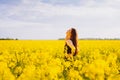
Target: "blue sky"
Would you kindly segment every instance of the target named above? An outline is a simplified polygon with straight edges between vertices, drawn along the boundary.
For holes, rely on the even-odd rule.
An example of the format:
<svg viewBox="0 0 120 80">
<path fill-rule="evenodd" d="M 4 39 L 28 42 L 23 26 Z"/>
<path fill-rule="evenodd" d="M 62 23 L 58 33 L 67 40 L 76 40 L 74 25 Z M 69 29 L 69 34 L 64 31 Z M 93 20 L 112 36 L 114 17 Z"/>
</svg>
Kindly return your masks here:
<svg viewBox="0 0 120 80">
<path fill-rule="evenodd" d="M 76 28 L 78 32 L 79 38 L 120 38 L 120 4 L 120 0 L 0 0 L 0 38 L 6 38 L 6 37 L 22 39 L 53 39 L 64 38 L 65 36 L 66 30 L 72 27 Z"/>
</svg>

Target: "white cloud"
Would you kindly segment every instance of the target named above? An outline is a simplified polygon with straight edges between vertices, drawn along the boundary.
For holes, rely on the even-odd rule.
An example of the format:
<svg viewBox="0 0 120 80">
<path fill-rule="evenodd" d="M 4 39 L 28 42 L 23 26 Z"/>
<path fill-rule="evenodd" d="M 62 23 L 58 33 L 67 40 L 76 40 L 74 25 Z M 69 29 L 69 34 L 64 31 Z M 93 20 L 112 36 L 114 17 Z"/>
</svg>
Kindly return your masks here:
<svg viewBox="0 0 120 80">
<path fill-rule="evenodd" d="M 97 33 L 95 34 L 101 36 L 100 33 L 103 33 L 102 36 L 107 35 L 105 34 L 107 33 L 112 35 L 112 34 L 116 32 L 116 35 L 120 29 L 119 30 L 120 22 L 119 24 L 120 18 L 120 10 L 119 8 L 120 0 L 100 0 L 102 1 L 96 0 L 79 0 L 82 2 L 78 3 L 81 5 L 70 5 L 66 4 L 68 5 L 53 4 L 49 3 L 41 2 L 43 0 L 34 0 L 36 1 L 30 0 L 22 0 L 22 1 L 19 5 L 11 6 L 8 5 L 7 7 L 0 8 L 0 28 L 7 27 L 35 27 L 39 29 L 44 27 L 44 31 L 48 31 L 46 32 L 51 33 L 50 31 L 53 31 L 53 33 L 57 33 L 60 34 L 61 32 L 65 32 L 66 29 L 72 26 L 79 26 L 75 28 L 78 28 L 80 31 L 80 36 L 86 36 L 86 34 L 88 38 L 90 34 L 91 36 L 95 33 Z M 110 28 L 107 30 L 108 26 Z M 81 35 L 84 33 L 85 33 L 85 35 Z M 58 28 L 59 26 L 59 30 L 57 30 Z M 63 36 L 64 34 L 60 35 Z M 110 32 L 112 31 L 113 29 L 113 32 Z M 54 26 L 54 31 L 53 29 Z M 46 36 L 47 38 L 47 33 Z M 4 8 L 4 12 L 3 10 Z M 46 26 L 46 30 L 45 28 Z M 106 31 L 106 33 L 104 32 Z M 42 33 L 41 31 L 40 33 Z M 89 34 L 87 33 L 91 33 Z"/>
<path fill-rule="evenodd" d="M 111 7 L 107 5 L 108 4 L 112 4 L 109 2 L 113 2 L 112 0 L 104 3 L 103 4 L 107 3 L 103 7 L 102 2 L 101 5 L 97 6 L 98 5 L 91 7 L 86 4 L 93 5 L 98 4 L 95 1 L 91 0 L 90 0 L 85 4 L 82 6 L 72 6 L 66 5 L 68 6 L 63 5 L 65 6 L 57 5 L 53 5 L 51 4 L 38 2 L 37 4 L 37 2 L 33 4 L 34 3 L 30 0 L 32 2 L 29 2 L 29 0 L 25 0 L 23 1 L 28 1 L 24 3 L 12 9 L 10 9 L 9 14 L 8 16 L 13 15 L 14 17 L 14 15 L 18 17 L 18 19 L 20 18 L 29 20 L 40 19 L 42 18 L 40 17 L 46 17 L 44 18 L 48 17 L 61 16 L 66 16 L 66 15 L 78 17 L 89 16 L 94 16 L 92 17 L 96 16 L 94 17 L 99 16 L 112 16 L 114 17 L 115 15 L 120 13 L 120 10 L 114 7 Z M 113 3 L 114 5 L 116 4 L 114 3 Z M 116 3 L 118 4 L 117 1 Z M 114 0 L 116 1 L 118 0 Z"/>
<path fill-rule="evenodd" d="M 21 28 L 28 27 L 42 27 L 40 28 L 47 27 L 52 27 L 50 26 L 52 25 L 43 23 L 29 22 L 25 22 L 12 20 L 0 20 L 0 28 L 11 28 L 11 27 L 13 28 L 18 27 L 23 27 Z"/>
<path fill-rule="evenodd" d="M 39 19 L 38 20 L 42 18 L 45 18 L 59 16 L 70 16 L 79 17 L 94 16 L 92 17 L 96 16 L 94 17 L 99 16 L 97 17 L 102 16 L 113 16 L 113 17 L 119 14 L 120 12 L 120 11 L 118 8 L 112 7 L 110 7 L 106 4 L 114 4 L 115 6 L 115 3 L 118 4 L 116 1 L 118 0 L 115 0 L 115 2 L 112 0 L 106 2 L 105 0 L 104 3 L 101 3 L 101 5 L 97 6 L 99 5 L 96 5 L 98 3 L 93 0 L 85 0 L 86 4 L 85 2 L 84 5 L 80 6 L 66 5 L 68 6 L 62 5 L 63 6 L 59 5 L 54 5 L 46 3 L 39 2 L 36 0 L 37 2 L 34 1 L 34 2 L 31 0 L 21 0 L 24 2 L 19 5 L 11 8 L 8 8 L 6 11 L 7 15 L 5 16 L 10 17 L 17 17 L 18 21 L 19 19 L 22 20 L 20 19 L 25 20 L 32 20 L 37 19 L 35 20 Z M 88 6 L 89 3 L 89 5 L 93 5 L 95 6 Z M 102 4 L 103 4 L 105 5 L 103 6 Z M 114 3 L 111 3 L 112 2 Z"/>
</svg>

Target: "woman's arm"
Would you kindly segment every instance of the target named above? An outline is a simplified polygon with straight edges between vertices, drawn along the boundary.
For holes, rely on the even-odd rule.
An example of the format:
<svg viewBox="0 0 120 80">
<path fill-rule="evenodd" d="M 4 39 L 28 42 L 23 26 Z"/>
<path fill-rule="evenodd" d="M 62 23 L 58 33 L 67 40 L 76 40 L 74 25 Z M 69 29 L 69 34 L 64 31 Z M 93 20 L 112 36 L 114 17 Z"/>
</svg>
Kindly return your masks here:
<svg viewBox="0 0 120 80">
<path fill-rule="evenodd" d="M 75 51 L 75 46 L 74 46 L 72 41 L 70 40 L 66 40 L 67 45 L 73 50 L 71 51 Z"/>
</svg>

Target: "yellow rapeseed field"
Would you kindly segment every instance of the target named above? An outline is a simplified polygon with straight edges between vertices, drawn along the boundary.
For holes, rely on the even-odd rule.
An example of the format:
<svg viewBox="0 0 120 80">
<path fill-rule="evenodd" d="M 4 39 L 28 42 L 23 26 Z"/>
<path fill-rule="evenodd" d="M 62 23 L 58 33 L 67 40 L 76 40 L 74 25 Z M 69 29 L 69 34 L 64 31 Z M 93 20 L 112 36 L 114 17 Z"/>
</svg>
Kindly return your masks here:
<svg viewBox="0 0 120 80">
<path fill-rule="evenodd" d="M 79 48 L 80 50 L 77 56 L 76 56 L 72 59 L 64 59 L 64 52 L 63 54 L 64 48 L 64 40 L 7 40 L 1 40 L 0 43 L 0 80 L 120 80 L 120 41 L 118 40 L 79 40 Z"/>
</svg>

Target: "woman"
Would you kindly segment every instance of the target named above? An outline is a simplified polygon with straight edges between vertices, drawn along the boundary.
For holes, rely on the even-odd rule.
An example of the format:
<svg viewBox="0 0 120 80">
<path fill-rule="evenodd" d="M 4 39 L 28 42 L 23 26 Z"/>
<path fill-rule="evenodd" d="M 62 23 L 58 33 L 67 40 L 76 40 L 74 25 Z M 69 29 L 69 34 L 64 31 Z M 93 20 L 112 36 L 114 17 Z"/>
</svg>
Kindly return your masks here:
<svg viewBox="0 0 120 80">
<path fill-rule="evenodd" d="M 74 55 L 75 57 L 78 52 L 78 35 L 76 29 L 72 28 L 70 29 L 66 32 L 65 44 L 65 48 L 64 49 L 65 53 L 68 53 L 64 56 L 67 58 L 70 57 L 71 59 Z"/>
</svg>

